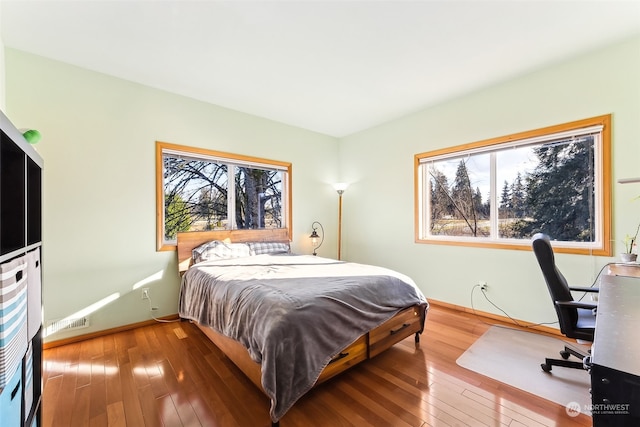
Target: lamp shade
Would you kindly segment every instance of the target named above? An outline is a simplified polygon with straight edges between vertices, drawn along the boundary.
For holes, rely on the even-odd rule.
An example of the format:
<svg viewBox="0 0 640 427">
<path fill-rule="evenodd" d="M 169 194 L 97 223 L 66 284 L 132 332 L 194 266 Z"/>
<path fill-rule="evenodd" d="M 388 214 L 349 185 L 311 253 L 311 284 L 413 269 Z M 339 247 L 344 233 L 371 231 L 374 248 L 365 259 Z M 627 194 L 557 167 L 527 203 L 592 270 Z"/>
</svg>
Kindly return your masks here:
<svg viewBox="0 0 640 427">
<path fill-rule="evenodd" d="M 348 183 L 340 182 L 338 183 L 334 183 L 333 186 L 336 191 L 341 194 L 347 189 L 349 185 Z"/>
</svg>

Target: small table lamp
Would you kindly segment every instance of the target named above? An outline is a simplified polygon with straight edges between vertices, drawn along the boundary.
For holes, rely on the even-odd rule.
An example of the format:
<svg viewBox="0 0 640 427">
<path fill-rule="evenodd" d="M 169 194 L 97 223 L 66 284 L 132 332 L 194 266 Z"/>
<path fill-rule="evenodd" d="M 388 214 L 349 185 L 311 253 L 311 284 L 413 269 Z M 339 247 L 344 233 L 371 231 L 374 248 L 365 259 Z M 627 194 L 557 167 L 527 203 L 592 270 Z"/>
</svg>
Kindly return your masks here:
<svg viewBox="0 0 640 427">
<path fill-rule="evenodd" d="M 313 253 L 314 257 L 315 256 L 317 255 L 316 251 L 322 244 L 324 240 L 324 231 L 323 227 L 319 222 L 315 221 L 312 224 L 312 230 L 313 228 L 311 235 L 309 236 L 312 240 L 312 244 L 314 248 Z M 322 236 L 318 236 L 316 224 L 319 226 L 322 234 Z M 318 239 L 320 239 L 320 243 L 318 245 Z"/>
</svg>

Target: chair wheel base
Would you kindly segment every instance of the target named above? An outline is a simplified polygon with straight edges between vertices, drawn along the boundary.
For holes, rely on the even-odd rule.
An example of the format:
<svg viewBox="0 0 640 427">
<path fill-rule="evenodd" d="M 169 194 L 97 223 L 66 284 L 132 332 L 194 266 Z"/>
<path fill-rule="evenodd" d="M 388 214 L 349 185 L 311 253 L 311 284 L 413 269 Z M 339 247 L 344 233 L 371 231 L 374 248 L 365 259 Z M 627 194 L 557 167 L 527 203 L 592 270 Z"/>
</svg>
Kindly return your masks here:
<svg viewBox="0 0 640 427">
<path fill-rule="evenodd" d="M 583 354 L 577 350 L 567 346 L 560 352 L 562 359 L 558 359 L 546 358 L 544 363 L 541 364 L 541 367 L 544 372 L 551 372 L 553 366 L 565 367 L 569 368 L 582 369 L 587 369 L 585 365 L 584 360 L 588 355 L 588 353 Z M 575 361 L 567 360 L 570 355 L 572 355 L 582 360 L 579 362 Z"/>
</svg>

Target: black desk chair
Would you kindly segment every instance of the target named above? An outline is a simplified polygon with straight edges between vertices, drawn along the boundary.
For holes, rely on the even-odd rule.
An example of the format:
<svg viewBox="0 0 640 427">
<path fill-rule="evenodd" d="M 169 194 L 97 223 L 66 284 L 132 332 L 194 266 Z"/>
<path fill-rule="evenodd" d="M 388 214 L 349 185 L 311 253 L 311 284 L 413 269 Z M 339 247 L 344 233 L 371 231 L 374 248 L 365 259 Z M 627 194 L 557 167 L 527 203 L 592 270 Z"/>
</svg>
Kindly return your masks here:
<svg viewBox="0 0 640 427">
<path fill-rule="evenodd" d="M 570 291 L 599 292 L 599 288 L 585 287 L 570 287 L 562 274 L 556 267 L 553 250 L 548 235 L 539 233 L 533 236 L 532 247 L 541 269 L 556 311 L 562 334 L 569 338 L 593 342 L 594 337 L 595 323 L 595 312 L 597 304 L 589 302 L 575 301 Z M 564 350 L 559 352 L 563 359 L 556 359 L 546 358 L 545 363 L 541 364 L 543 371 L 550 372 L 553 366 L 558 366 L 585 369 L 584 359 L 589 356 L 588 352 L 565 345 Z M 572 355 L 583 361 L 579 362 L 566 360 Z"/>
</svg>

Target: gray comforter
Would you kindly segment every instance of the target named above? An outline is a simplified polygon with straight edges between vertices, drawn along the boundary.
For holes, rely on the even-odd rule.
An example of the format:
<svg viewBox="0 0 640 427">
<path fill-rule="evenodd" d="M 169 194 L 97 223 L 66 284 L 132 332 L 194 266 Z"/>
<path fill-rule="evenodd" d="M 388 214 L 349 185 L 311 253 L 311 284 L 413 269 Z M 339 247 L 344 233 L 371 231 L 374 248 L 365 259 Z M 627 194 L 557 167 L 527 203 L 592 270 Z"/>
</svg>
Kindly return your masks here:
<svg viewBox="0 0 640 427">
<path fill-rule="evenodd" d="M 389 269 L 367 265 L 344 262 L 307 255 L 259 255 L 250 257 L 203 262 L 192 266 L 182 278 L 179 307 L 180 316 L 207 326 L 239 342 L 247 348 L 252 359 L 261 365 L 263 388 L 271 400 L 270 414 L 273 421 L 278 421 L 294 403 L 313 386 L 322 370 L 338 352 L 352 343 L 363 334 L 388 320 L 403 308 L 420 303 L 426 303 L 426 299 L 410 278 Z"/>
</svg>

